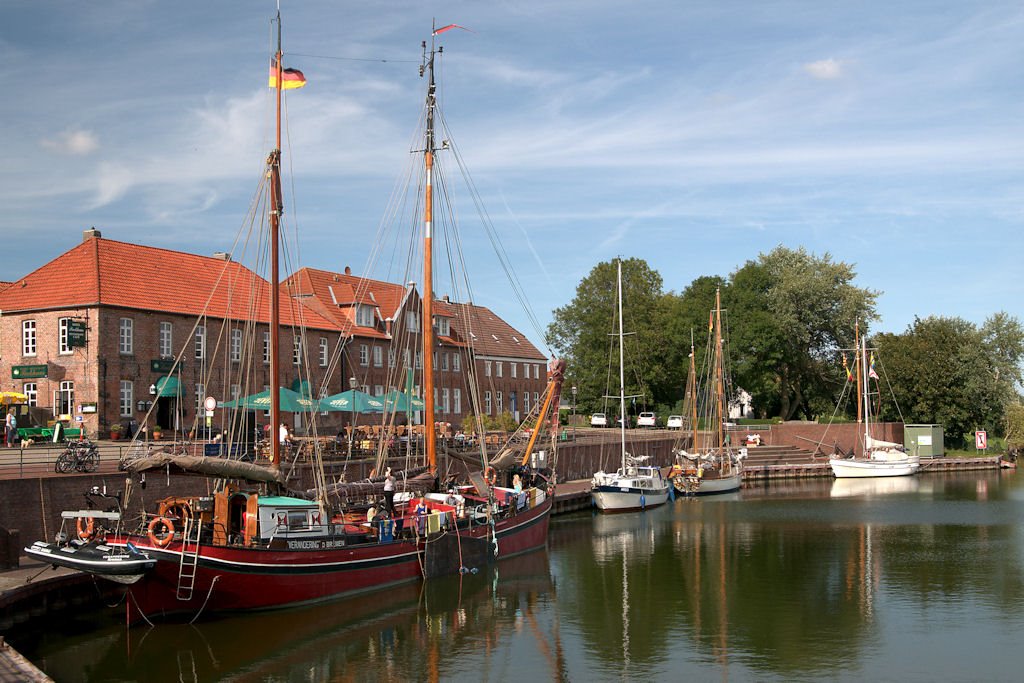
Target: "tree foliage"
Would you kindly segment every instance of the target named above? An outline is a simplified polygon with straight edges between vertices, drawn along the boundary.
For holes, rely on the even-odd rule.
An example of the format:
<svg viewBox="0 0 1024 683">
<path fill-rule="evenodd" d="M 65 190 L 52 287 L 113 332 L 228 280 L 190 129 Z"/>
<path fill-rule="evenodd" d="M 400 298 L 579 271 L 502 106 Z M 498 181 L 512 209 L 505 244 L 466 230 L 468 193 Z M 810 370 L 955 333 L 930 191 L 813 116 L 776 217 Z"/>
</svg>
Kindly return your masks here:
<svg viewBox="0 0 1024 683">
<path fill-rule="evenodd" d="M 878 348 L 884 371 L 883 380 L 890 384 L 900 412 L 891 407 L 883 408 L 882 419 L 942 424 L 947 442 L 960 446 L 968 433 L 982 429 L 998 434 L 1005 429 L 1008 406 L 1017 399 L 1017 387 L 1020 381 L 1020 360 L 1024 355 L 1024 339 L 1019 322 L 1002 312 L 988 319 L 980 329 L 962 318 L 934 317 L 916 320 L 903 335 L 879 334 L 871 342 Z"/>
</svg>

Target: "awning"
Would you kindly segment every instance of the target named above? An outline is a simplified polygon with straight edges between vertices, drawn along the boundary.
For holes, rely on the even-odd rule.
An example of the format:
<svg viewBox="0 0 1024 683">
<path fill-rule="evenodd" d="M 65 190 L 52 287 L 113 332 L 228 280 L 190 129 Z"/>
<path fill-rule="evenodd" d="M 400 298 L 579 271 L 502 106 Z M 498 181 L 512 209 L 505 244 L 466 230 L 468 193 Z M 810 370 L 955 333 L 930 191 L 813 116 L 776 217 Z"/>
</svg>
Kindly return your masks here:
<svg viewBox="0 0 1024 683">
<path fill-rule="evenodd" d="M 155 384 L 157 397 L 180 397 L 183 395 L 178 376 L 164 376 L 157 379 Z"/>
<path fill-rule="evenodd" d="M 295 379 L 291 385 L 290 389 L 304 398 L 312 398 L 310 383 L 308 380 Z"/>
</svg>

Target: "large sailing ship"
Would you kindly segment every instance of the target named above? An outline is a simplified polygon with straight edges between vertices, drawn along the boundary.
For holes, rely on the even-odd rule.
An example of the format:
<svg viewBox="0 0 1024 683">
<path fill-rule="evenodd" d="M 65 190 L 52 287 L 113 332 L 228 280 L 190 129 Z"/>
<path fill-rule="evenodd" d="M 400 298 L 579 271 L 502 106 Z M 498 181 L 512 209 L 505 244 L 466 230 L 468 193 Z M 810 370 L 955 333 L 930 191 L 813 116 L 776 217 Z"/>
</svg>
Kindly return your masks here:
<svg viewBox="0 0 1024 683">
<path fill-rule="evenodd" d="M 545 546 L 555 484 L 557 415 L 564 363 L 551 361 L 546 389 L 517 431 L 495 445 L 480 437 L 477 452 L 459 453 L 462 476 L 441 470 L 434 394 L 435 304 L 458 307 L 434 298 L 433 212 L 435 193 L 435 155 L 449 144 L 435 144 L 435 61 L 442 51 L 435 38 L 447 28 L 434 30 L 420 73 L 428 76 L 423 149 L 422 240 L 423 293 L 416 367 L 420 367 L 423 466 L 399 471 L 408 458 L 394 463 L 398 482 L 390 477 L 388 450 L 380 450 L 373 478 L 360 482 L 328 481 L 316 447 L 308 452 L 317 485 L 307 492 L 296 492 L 285 468 L 285 439 L 277 439 L 276 425 L 284 425 L 282 401 L 296 400 L 284 389 L 265 392 L 270 425 L 275 426 L 266 448 L 267 465 L 232 457 L 247 450 L 245 441 L 236 449 L 226 442 L 219 457 L 207 457 L 175 448 L 156 449 L 141 443 L 133 445 L 122 465 L 133 477 L 122 496 L 110 496 L 116 511 L 81 510 L 74 513 L 78 529 L 53 543 L 38 542 L 25 551 L 36 558 L 129 583 L 128 617 L 131 621 L 181 613 L 195 619 L 203 613 L 278 607 L 307 603 L 471 569 L 481 564 Z M 303 76 L 282 66 L 280 13 L 276 17 L 278 42 L 271 69 L 271 85 L 276 89 L 276 145 L 267 158 L 265 191 L 269 228 L 269 311 L 260 311 L 269 322 L 269 384 L 280 387 L 282 285 L 279 273 L 280 222 L 283 211 L 281 184 L 281 96 Z M 145 511 L 134 530 L 126 518 L 133 496 L 140 496 L 147 471 L 205 476 L 208 492 L 167 496 Z M 371 505 L 386 489 L 385 481 L 399 491 L 389 515 L 379 515 Z M 392 393 L 405 398 L 404 413 L 413 413 L 411 367 L 407 387 L 394 387 Z M 475 381 L 473 348 L 467 343 L 467 382 Z M 543 445 L 544 470 L 529 467 Z M 228 405 L 251 410 L 252 403 L 239 396 Z M 355 494 L 364 493 L 361 506 L 354 495 L 338 495 L 353 485 Z M 314 401 L 307 414 L 314 416 L 320 408 Z M 468 391 L 476 409 L 478 391 Z"/>
</svg>

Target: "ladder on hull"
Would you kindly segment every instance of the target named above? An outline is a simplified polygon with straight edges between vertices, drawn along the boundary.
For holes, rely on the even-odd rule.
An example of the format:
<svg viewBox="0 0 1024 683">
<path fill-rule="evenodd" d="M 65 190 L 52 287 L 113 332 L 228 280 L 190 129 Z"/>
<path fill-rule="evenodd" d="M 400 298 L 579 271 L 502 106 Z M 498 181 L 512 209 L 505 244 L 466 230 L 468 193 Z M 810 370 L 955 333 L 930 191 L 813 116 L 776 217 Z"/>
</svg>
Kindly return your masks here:
<svg viewBox="0 0 1024 683">
<path fill-rule="evenodd" d="M 192 516 L 187 516 L 182 534 L 182 544 L 180 557 L 178 582 L 176 596 L 179 601 L 187 601 L 192 599 L 200 549 L 200 542 L 201 524 L 195 521 Z"/>
</svg>

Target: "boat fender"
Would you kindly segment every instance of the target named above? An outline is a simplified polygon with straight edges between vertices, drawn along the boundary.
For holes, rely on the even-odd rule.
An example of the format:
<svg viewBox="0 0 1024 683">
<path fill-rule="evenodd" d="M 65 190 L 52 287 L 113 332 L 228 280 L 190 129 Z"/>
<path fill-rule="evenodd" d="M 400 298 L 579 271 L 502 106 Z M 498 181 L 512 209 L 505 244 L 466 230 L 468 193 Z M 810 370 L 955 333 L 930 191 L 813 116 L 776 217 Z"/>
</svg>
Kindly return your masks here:
<svg viewBox="0 0 1024 683">
<path fill-rule="evenodd" d="M 163 548 L 169 545 L 174 536 L 175 529 L 172 521 L 165 517 L 155 517 L 148 526 L 148 537 L 150 541 L 159 547 Z M 157 531 L 162 527 L 165 529 L 161 536 Z"/>
<path fill-rule="evenodd" d="M 494 467 L 488 466 L 485 472 L 485 479 L 488 485 L 489 486 L 493 487 L 497 480 L 497 475 L 496 471 Z"/>
<path fill-rule="evenodd" d="M 95 519 L 92 517 L 78 517 L 76 521 L 77 533 L 80 540 L 87 541 L 92 539 L 95 533 Z"/>
</svg>

